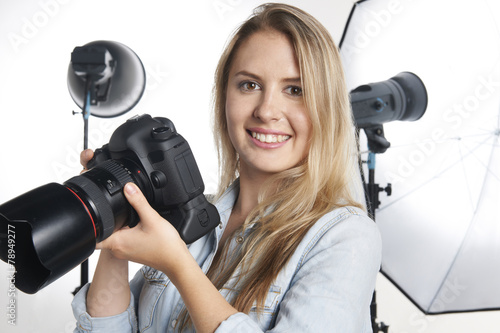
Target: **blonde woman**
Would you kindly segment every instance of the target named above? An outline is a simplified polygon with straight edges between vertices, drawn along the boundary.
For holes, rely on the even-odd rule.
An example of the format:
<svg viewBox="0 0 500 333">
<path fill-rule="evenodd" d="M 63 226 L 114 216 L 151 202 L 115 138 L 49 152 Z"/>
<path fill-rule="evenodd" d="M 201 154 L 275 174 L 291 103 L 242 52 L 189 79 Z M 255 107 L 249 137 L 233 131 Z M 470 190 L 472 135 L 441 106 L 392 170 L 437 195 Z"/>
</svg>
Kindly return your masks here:
<svg viewBox="0 0 500 333">
<path fill-rule="evenodd" d="M 368 218 L 360 201 L 362 190 L 357 169 L 357 155 L 351 111 L 339 56 L 330 35 L 318 21 L 298 8 L 281 4 L 266 4 L 257 8 L 253 16 L 238 29 L 228 44 L 217 67 L 214 92 L 215 137 L 218 146 L 221 176 L 219 193 L 214 202 L 221 216 L 220 227 L 187 247 L 175 229 L 153 210 L 135 185 L 128 183 L 124 190 L 126 197 L 139 214 L 141 221 L 135 228 L 120 230 L 98 245 L 102 250 L 93 281 L 82 289 L 73 302 L 78 332 L 175 332 L 180 331 L 193 332 L 371 332 L 369 307 L 380 262 L 381 248 L 380 237 L 375 223 Z M 145 264 L 129 284 L 127 280 L 127 260 Z M 92 153 L 86 150 L 81 156 L 85 165 Z"/>
</svg>

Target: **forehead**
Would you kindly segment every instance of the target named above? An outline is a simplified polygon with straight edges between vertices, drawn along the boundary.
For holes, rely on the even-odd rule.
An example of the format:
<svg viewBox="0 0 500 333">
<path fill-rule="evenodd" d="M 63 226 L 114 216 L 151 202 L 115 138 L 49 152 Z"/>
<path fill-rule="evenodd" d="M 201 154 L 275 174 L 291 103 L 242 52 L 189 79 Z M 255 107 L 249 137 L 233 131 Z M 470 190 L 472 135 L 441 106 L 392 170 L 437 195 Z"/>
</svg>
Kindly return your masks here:
<svg viewBox="0 0 500 333">
<path fill-rule="evenodd" d="M 298 77 L 300 72 L 297 59 L 293 45 L 287 36 L 274 30 L 263 30 L 255 33 L 242 42 L 236 52 L 232 62 L 230 72 L 237 72 L 241 70 L 246 70 L 257 71 L 266 73 L 271 72 L 289 77 L 294 76 Z"/>
</svg>

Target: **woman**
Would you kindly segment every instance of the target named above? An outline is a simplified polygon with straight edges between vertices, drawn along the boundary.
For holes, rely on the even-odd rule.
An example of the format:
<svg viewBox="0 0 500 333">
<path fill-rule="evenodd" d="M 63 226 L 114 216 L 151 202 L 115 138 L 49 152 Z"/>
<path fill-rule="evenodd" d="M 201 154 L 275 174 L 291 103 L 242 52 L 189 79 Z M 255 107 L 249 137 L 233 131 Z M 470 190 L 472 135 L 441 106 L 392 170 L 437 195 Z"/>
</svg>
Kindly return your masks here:
<svg viewBox="0 0 500 333">
<path fill-rule="evenodd" d="M 327 30 L 310 15 L 294 7 L 280 4 L 267 4 L 257 8 L 253 16 L 242 25 L 228 44 L 218 64 L 214 93 L 215 133 L 221 168 L 220 191 L 215 201 L 222 223 L 212 232 L 189 246 L 184 245 L 175 229 L 153 210 L 135 185 L 127 184 L 124 191 L 128 200 L 138 213 L 141 221 L 135 228 L 120 230 L 97 246 L 102 249 L 92 284 L 83 288 L 73 301 L 74 312 L 78 321 L 76 331 L 134 332 L 138 331 L 257 332 L 272 330 L 278 332 L 371 332 L 369 306 L 380 262 L 380 237 L 375 224 L 366 215 L 358 195 L 361 189 L 357 167 L 357 156 L 351 111 L 338 53 Z M 147 265 L 128 284 L 127 260 Z M 83 165 L 93 155 L 86 151 L 82 153 Z"/>
</svg>

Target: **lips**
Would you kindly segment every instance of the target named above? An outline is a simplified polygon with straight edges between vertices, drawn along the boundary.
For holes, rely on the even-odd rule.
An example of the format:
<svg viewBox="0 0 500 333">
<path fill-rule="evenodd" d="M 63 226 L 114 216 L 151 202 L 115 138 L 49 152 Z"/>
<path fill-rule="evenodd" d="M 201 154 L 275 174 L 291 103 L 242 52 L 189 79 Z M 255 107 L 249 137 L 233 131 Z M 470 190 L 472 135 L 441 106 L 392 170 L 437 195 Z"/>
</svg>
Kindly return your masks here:
<svg viewBox="0 0 500 333">
<path fill-rule="evenodd" d="M 290 139 L 290 135 L 277 135 L 260 133 L 251 131 L 251 133 L 252 137 L 261 142 L 266 143 L 280 143 Z"/>
<path fill-rule="evenodd" d="M 268 148 L 276 148 L 280 147 L 286 143 L 291 137 L 291 136 L 283 132 L 276 131 L 272 130 L 252 128 L 252 129 L 247 130 L 248 134 L 252 137 L 253 140 L 258 146 Z"/>
</svg>

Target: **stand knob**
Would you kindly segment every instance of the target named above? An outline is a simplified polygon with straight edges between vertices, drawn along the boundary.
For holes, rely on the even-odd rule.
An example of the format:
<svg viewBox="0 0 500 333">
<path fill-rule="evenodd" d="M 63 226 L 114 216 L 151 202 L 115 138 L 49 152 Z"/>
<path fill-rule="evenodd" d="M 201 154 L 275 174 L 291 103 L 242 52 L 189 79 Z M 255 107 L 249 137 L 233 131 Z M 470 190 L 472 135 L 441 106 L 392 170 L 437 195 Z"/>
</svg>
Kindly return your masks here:
<svg viewBox="0 0 500 333">
<path fill-rule="evenodd" d="M 389 182 L 385 188 L 379 188 L 380 193 L 381 192 L 383 192 L 381 191 L 386 192 L 387 196 L 391 196 L 392 192 L 392 184 L 390 183 Z"/>
</svg>

